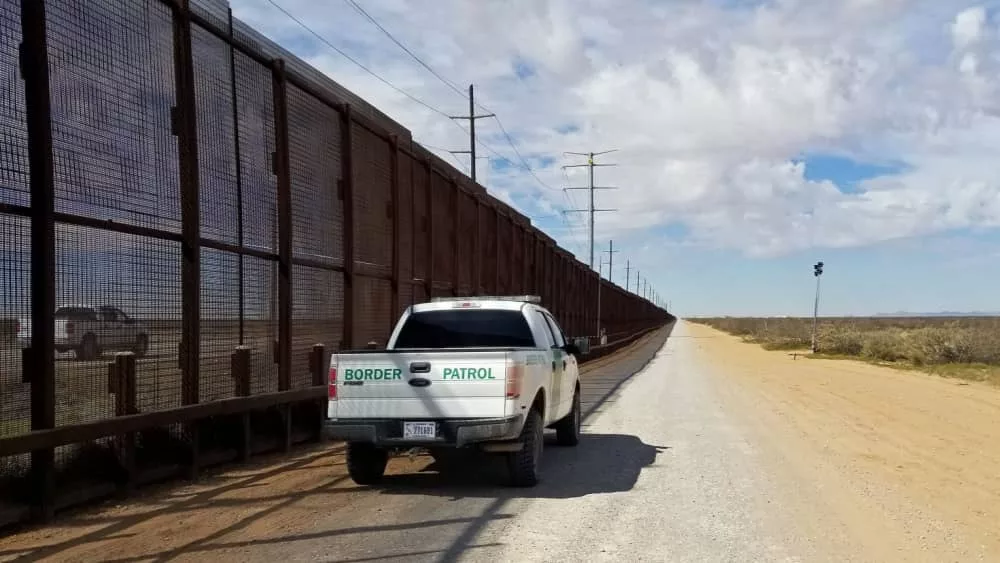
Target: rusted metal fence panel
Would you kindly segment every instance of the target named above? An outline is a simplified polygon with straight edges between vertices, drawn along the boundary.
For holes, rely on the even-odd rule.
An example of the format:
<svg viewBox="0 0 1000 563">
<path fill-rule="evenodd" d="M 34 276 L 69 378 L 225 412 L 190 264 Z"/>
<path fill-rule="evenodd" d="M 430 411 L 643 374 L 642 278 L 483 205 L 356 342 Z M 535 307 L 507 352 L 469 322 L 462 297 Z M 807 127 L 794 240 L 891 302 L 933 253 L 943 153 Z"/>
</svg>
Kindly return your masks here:
<svg viewBox="0 0 1000 563">
<path fill-rule="evenodd" d="M 431 208 L 429 213 L 433 235 L 432 240 L 432 255 L 434 295 L 439 296 L 452 295 L 453 288 L 455 251 L 454 244 L 454 228 L 455 218 L 452 211 L 453 187 L 448 180 L 443 171 L 434 170 L 431 176 L 430 191 Z"/>
<path fill-rule="evenodd" d="M 0 0 L 0 65 L 8 94 L 0 102 L 0 479 L 0 515 L 47 518 L 58 507 L 169 474 L 179 466 L 192 478 L 204 464 L 316 438 L 325 408 L 325 370 L 332 352 L 386 341 L 397 316 L 407 307 L 438 295 L 539 294 L 570 336 L 597 334 L 596 291 L 603 291 L 602 326 L 609 333 L 632 334 L 664 322 L 670 317 L 639 298 L 607 284 L 512 209 L 410 140 L 409 133 L 307 66 L 216 8 L 191 10 L 187 0 L 140 0 L 118 3 L 77 0 Z M 119 476 L 119 481 L 80 491 L 77 482 Z"/>
<path fill-rule="evenodd" d="M 464 188 L 458 194 L 458 226 L 456 240 L 459 274 L 458 278 L 459 284 L 459 295 L 475 295 L 477 291 L 475 279 L 476 275 L 475 269 L 478 263 L 473 257 L 479 252 L 475 247 L 476 239 L 475 233 L 476 225 L 476 201 L 474 195 Z"/>
</svg>

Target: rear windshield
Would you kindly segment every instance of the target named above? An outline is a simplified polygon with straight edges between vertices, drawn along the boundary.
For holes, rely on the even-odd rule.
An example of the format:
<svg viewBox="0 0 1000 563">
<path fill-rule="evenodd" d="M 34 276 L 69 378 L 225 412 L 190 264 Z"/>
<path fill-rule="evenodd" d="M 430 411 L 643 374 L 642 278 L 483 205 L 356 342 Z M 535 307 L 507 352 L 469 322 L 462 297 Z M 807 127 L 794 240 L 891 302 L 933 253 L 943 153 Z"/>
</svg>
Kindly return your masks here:
<svg viewBox="0 0 1000 563">
<path fill-rule="evenodd" d="M 411 314 L 405 322 L 395 344 L 395 348 L 420 349 L 485 347 L 535 347 L 534 340 L 530 329 L 521 311 L 495 310 L 472 310 L 466 309 L 454 311 L 428 311 Z"/>
</svg>

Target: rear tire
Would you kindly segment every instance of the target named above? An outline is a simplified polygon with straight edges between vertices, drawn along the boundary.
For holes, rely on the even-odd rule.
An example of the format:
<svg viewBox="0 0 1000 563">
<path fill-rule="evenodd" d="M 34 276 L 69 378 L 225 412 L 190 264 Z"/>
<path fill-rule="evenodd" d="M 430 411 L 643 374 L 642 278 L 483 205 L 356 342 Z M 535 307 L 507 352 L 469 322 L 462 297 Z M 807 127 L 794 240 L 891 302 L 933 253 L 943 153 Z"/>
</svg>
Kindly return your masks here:
<svg viewBox="0 0 1000 563">
<path fill-rule="evenodd" d="M 388 452 L 384 449 L 378 448 L 372 444 L 352 442 L 347 444 L 346 455 L 346 462 L 349 475 L 356 484 L 363 485 L 370 485 L 378 483 L 383 478 L 388 460 Z"/>
<path fill-rule="evenodd" d="M 147 334 L 140 334 L 136 337 L 136 341 L 134 347 L 134 352 L 137 358 L 142 358 L 147 354 L 149 345 L 148 338 Z"/>
<path fill-rule="evenodd" d="M 96 337 L 92 334 L 87 334 L 84 337 L 79 347 L 76 352 L 77 358 L 82 361 L 93 361 L 98 359 L 100 353 Z"/>
<path fill-rule="evenodd" d="M 561 446 L 575 446 L 579 443 L 580 435 L 581 418 L 580 391 L 578 386 L 574 392 L 573 405 L 570 413 L 556 424 L 555 428 L 557 433 L 557 444 Z"/>
<path fill-rule="evenodd" d="M 523 445 L 520 451 L 509 453 L 507 458 L 511 484 L 515 487 L 533 487 L 538 483 L 540 475 L 540 464 L 544 441 L 543 426 L 540 413 L 533 408 L 528 414 L 519 440 Z"/>
</svg>

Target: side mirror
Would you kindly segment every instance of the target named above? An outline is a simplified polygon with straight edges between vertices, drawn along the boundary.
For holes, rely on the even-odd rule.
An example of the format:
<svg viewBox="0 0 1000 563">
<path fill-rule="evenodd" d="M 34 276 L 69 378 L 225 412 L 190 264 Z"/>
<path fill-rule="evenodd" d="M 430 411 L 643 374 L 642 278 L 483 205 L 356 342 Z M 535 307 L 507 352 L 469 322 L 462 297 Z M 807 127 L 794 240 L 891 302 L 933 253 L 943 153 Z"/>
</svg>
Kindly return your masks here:
<svg viewBox="0 0 1000 563">
<path fill-rule="evenodd" d="M 590 342 L 588 338 L 584 337 L 574 338 L 573 345 L 577 350 L 579 355 L 588 355 L 590 352 Z"/>
</svg>

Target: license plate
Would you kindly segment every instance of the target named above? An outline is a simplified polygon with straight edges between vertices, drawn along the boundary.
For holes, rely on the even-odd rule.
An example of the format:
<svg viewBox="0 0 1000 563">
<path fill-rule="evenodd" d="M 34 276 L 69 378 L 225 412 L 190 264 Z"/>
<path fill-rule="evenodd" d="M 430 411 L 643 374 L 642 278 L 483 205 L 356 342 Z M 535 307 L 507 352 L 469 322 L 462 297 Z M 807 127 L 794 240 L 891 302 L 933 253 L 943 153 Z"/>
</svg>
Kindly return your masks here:
<svg viewBox="0 0 1000 563">
<path fill-rule="evenodd" d="M 403 439 L 415 439 L 436 438 L 436 424 L 432 422 L 403 422 Z"/>
</svg>

